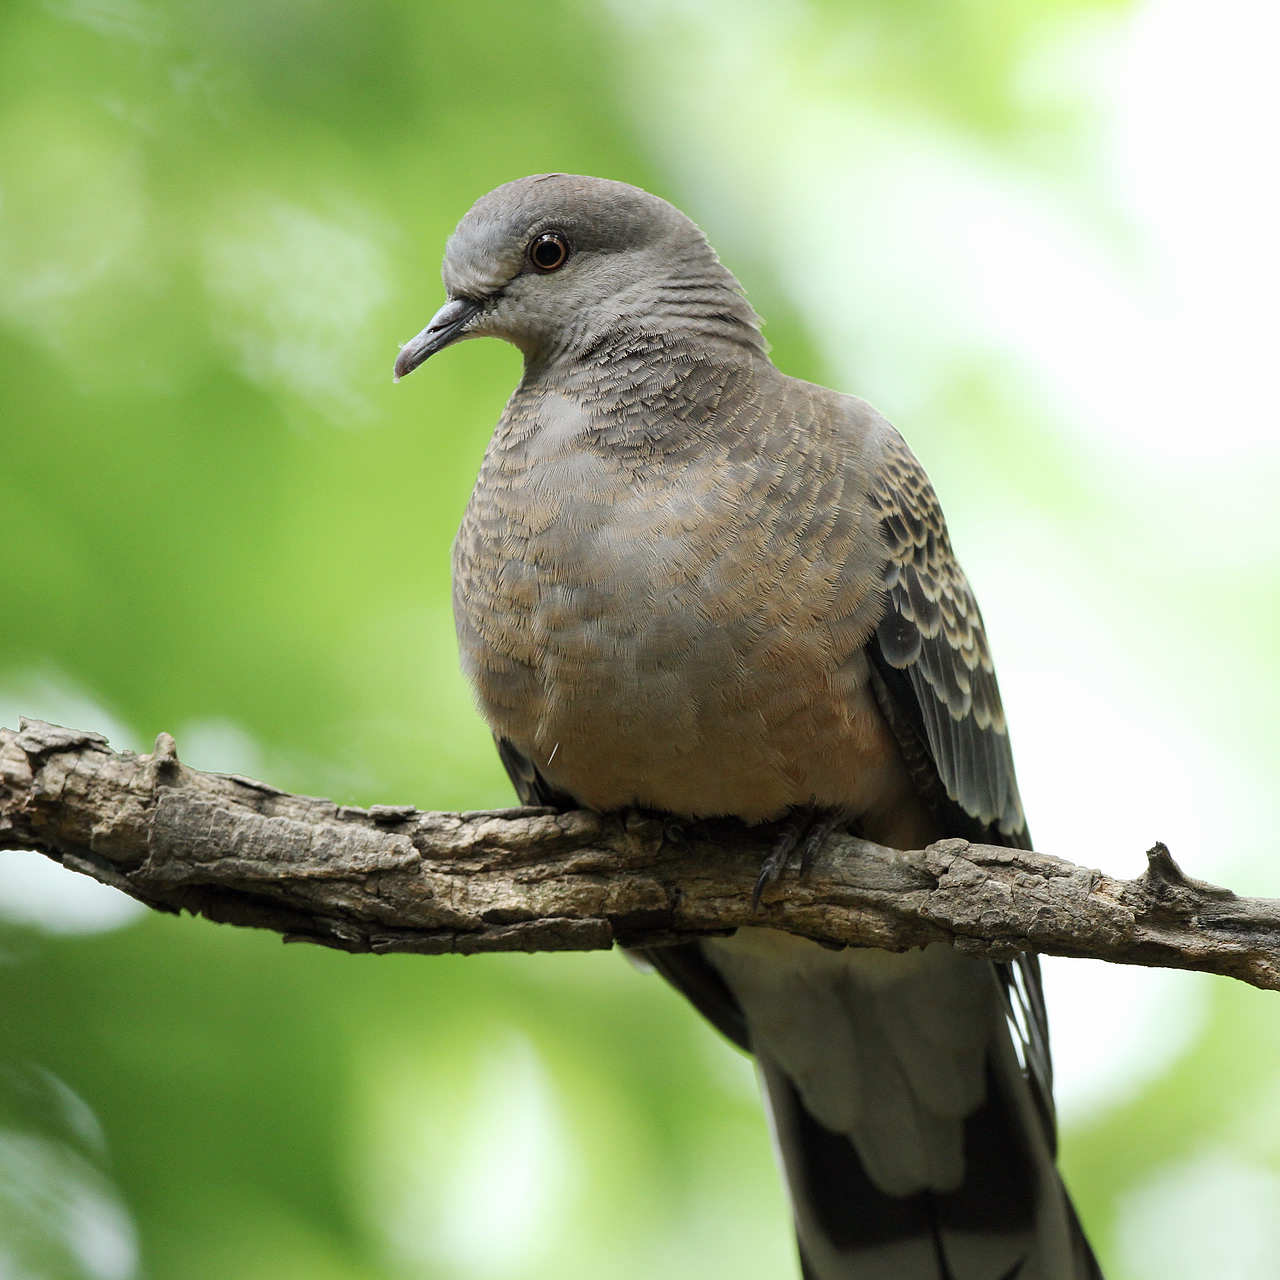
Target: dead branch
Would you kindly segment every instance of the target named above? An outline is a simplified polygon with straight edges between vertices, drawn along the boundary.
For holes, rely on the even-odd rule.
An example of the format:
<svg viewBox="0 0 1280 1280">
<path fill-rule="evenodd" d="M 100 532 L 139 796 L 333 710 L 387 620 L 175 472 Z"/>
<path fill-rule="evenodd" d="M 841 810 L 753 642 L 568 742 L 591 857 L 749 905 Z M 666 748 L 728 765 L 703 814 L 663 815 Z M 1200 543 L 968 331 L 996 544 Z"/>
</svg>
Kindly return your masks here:
<svg viewBox="0 0 1280 1280">
<path fill-rule="evenodd" d="M 751 925 L 767 925 L 828 943 L 902 950 L 940 940 L 1002 959 L 1022 950 L 1224 974 L 1265 989 L 1280 990 L 1280 901 L 1245 898 L 1184 876 L 1163 844 L 1149 850 L 1147 870 L 1135 880 L 1120 880 L 1051 856 L 949 838 L 917 851 L 894 851 L 851 836 L 834 836 L 803 876 L 793 872 L 765 890 L 758 912 L 752 908 L 752 885 L 777 831 L 723 820 L 675 826 L 658 816 L 522 809 L 458 814 L 381 804 L 365 809 L 289 794 L 245 777 L 195 771 L 179 763 L 171 736 L 161 733 L 151 755 L 111 751 L 102 735 L 24 719 L 19 730 L 0 729 L 0 847 L 36 850 L 162 911 L 189 911 L 217 921 L 253 926 L 348 951 L 422 953 L 601 949 L 615 945 L 662 945 Z"/>
</svg>

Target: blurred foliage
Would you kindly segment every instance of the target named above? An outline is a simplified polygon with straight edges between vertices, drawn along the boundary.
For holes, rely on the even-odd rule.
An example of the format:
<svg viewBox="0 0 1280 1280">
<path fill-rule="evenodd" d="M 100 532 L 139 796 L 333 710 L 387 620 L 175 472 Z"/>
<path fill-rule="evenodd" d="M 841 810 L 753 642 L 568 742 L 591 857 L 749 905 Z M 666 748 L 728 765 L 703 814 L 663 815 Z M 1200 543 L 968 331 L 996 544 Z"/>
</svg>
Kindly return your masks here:
<svg viewBox="0 0 1280 1280">
<path fill-rule="evenodd" d="M 446 235 L 474 198 L 502 180 L 550 168 L 620 177 L 668 194 L 707 226 L 765 316 L 777 361 L 791 373 L 856 386 L 832 361 L 813 310 L 773 260 L 770 169 L 743 163 L 727 183 L 690 140 L 734 103 L 742 70 L 727 60 L 672 86 L 662 70 L 690 48 L 686 23 L 739 24 L 735 7 L 499 3 L 127 0 L 13 0 L 0 11 L 0 367 L 5 397 L 0 495 L 7 535 L 0 571 L 0 709 L 110 729 L 115 746 L 142 749 L 167 728 L 191 765 L 259 774 L 279 786 L 350 801 L 469 808 L 509 804 L 510 791 L 455 665 L 447 551 L 488 434 L 520 366 L 500 343 L 467 343 L 399 389 L 389 379 L 396 350 L 442 300 L 436 269 Z M 780 1276 L 794 1270 L 787 1220 L 749 1068 L 661 986 L 612 956 L 356 959 L 189 920 L 148 917 L 99 933 L 0 922 L 0 1277 L 627 1277 Z M 1077 33 L 1130 11 L 1120 0 L 794 2 L 769 10 L 814 98 L 857 103 L 886 137 L 911 120 L 963 169 L 977 147 L 1045 180 L 1066 207 L 1090 207 L 1113 241 L 1128 233 L 1081 160 L 1092 104 L 1028 91 L 1027 71 L 1062 29 Z M 1278 1023 L 1255 992 L 1204 983 L 1205 1020 L 1159 1073 L 1067 1126 L 1064 1158 L 1085 1220 L 1115 1279 L 1160 1274 L 1135 1263 L 1160 1227 L 1143 1190 L 1217 1152 L 1250 1161 L 1241 1204 L 1280 1175 L 1276 1129 L 1249 1131 L 1246 1109 L 1280 1104 L 1271 1075 Z M 1017 381 L 955 321 L 947 341 L 957 366 L 929 396 L 902 381 L 892 393 L 919 397 L 917 438 L 981 551 L 1009 535 L 982 529 L 977 468 L 1017 515 L 1103 546 L 1109 491 L 1090 446 L 1054 430 L 1069 413 Z M 1187 634 L 1149 649 L 1137 605 L 1117 625 L 1116 662 L 1177 665 L 1224 626 L 1246 658 L 1272 654 L 1275 628 L 1186 609 Z M 37 882 L 53 906 L 76 893 L 59 872 Z M 1200 600 L 1204 578 L 1149 584 Z M 806 139 L 751 136 L 747 146 L 783 152 Z M 1273 680 L 1253 691 L 1268 726 L 1277 703 Z M 1017 445 L 1028 418 L 1045 427 L 1033 450 Z M 871 338 L 851 358 L 883 374 Z M 29 860 L 3 854 L 3 879 Z"/>
</svg>

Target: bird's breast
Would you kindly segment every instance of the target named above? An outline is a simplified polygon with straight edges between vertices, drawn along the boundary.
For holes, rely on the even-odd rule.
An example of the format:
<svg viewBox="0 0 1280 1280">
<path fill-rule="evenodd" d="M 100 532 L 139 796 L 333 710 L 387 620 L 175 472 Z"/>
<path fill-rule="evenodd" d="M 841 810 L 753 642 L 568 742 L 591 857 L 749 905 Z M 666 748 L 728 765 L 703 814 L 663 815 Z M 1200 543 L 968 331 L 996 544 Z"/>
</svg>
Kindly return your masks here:
<svg viewBox="0 0 1280 1280">
<path fill-rule="evenodd" d="M 850 492 L 836 462 L 799 453 L 782 460 L 736 442 L 654 466 L 597 445 L 574 406 L 558 405 L 494 438 L 455 545 L 455 605 L 463 663 L 490 726 L 532 760 L 550 783 L 587 805 L 605 810 L 637 804 L 684 814 L 731 813 L 758 820 L 811 800 L 857 808 L 852 791 L 886 792 L 885 758 L 898 758 L 867 689 L 863 646 L 880 607 L 874 570 L 858 555 L 860 495 Z"/>
</svg>

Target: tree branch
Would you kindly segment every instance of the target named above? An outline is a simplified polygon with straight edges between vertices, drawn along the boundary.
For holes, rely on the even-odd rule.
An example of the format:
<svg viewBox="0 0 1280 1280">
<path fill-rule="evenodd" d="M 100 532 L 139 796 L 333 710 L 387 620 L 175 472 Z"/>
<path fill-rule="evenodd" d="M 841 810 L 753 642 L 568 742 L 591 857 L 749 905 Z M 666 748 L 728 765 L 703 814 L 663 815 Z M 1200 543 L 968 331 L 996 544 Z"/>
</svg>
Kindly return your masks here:
<svg viewBox="0 0 1280 1280">
<path fill-rule="evenodd" d="M 1127 882 L 1039 853 L 944 839 L 920 851 L 898 852 L 844 834 L 831 839 L 804 876 L 792 872 L 765 890 L 758 912 L 751 907 L 753 882 L 778 831 L 721 820 L 676 827 L 657 816 L 525 809 L 455 814 L 379 804 L 366 810 L 284 793 L 248 778 L 195 771 L 179 763 L 171 736 L 161 733 L 151 756 L 112 752 L 101 735 L 23 719 L 20 730 L 0 729 L 0 847 L 37 850 L 160 910 L 190 912 L 354 952 L 473 953 L 487 951 L 588 950 L 624 945 L 662 945 L 749 925 L 767 925 L 827 943 L 905 949 L 941 940 L 1000 959 L 1024 950 L 1227 974 L 1264 989 L 1280 990 L 1280 901 L 1251 899 L 1185 877 L 1161 843 L 1152 848 L 1144 875 Z"/>
</svg>

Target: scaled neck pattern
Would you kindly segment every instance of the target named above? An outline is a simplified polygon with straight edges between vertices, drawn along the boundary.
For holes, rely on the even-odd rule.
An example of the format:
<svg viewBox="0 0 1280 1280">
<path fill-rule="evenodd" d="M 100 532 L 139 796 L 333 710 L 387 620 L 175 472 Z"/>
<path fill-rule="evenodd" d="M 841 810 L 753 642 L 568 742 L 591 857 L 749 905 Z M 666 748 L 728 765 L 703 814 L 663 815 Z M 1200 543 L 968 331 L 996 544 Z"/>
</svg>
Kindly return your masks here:
<svg viewBox="0 0 1280 1280">
<path fill-rule="evenodd" d="M 568 396 L 585 410 L 592 421 L 591 442 L 617 456 L 631 456 L 634 461 L 672 461 L 728 434 L 745 429 L 761 383 L 780 376 L 768 358 L 759 329 L 735 322 L 724 335 L 616 326 L 572 352 L 545 363 L 527 362 L 524 378 L 513 399 L 528 402 L 550 393 Z"/>
</svg>

